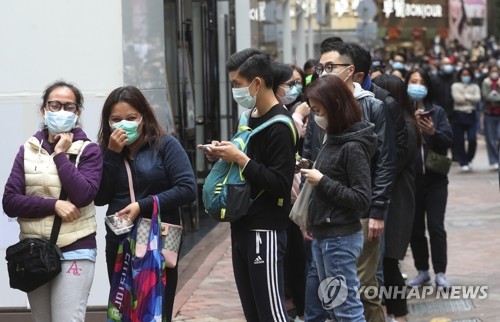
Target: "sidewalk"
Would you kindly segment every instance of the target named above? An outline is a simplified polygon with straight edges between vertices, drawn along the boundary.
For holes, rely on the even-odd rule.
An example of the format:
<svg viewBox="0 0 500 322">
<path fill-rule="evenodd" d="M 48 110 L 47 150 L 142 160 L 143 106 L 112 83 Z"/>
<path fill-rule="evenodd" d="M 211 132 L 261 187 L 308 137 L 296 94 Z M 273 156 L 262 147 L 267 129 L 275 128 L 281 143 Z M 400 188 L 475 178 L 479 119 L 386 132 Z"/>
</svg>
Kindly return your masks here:
<svg viewBox="0 0 500 322">
<path fill-rule="evenodd" d="M 448 266 L 447 275 L 451 283 L 456 286 L 487 286 L 487 299 L 460 298 L 456 299 L 438 299 L 433 294 L 424 299 L 412 299 L 408 302 L 410 313 L 407 320 L 414 322 L 486 321 L 491 322 L 500 321 L 500 254 L 499 250 L 500 240 L 500 196 L 497 171 L 489 171 L 484 142 L 480 136 L 478 144 L 478 149 L 472 173 L 461 173 L 458 166 L 454 165 L 450 172 L 449 196 L 446 217 L 446 227 L 448 235 Z M 174 307 L 174 321 L 244 321 L 242 310 L 235 284 L 232 270 L 229 224 L 218 224 L 180 263 L 180 279 Z M 402 263 L 402 271 L 411 278 L 416 274 L 411 254 L 410 250 Z M 183 274 L 190 276 L 187 280 L 183 280 Z"/>
</svg>

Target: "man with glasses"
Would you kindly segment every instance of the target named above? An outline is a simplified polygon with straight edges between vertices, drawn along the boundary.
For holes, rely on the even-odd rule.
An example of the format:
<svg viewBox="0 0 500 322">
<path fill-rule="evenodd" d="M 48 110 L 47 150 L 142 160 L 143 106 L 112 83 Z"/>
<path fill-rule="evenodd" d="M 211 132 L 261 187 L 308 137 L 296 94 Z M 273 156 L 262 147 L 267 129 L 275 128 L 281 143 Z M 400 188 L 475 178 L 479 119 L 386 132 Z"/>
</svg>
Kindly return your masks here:
<svg viewBox="0 0 500 322">
<path fill-rule="evenodd" d="M 358 275 L 362 286 L 377 286 L 376 273 L 379 254 L 379 243 L 384 227 L 384 219 L 388 211 L 392 184 L 394 178 L 396 162 L 395 140 L 391 118 L 387 110 L 383 107 L 383 102 L 375 98 L 373 93 L 362 89 L 360 84 L 353 81 L 353 77 L 356 72 L 354 62 L 355 45 L 338 41 L 322 43 L 320 60 L 315 70 L 318 75 L 332 74 L 342 79 L 352 91 L 361 108 L 364 120 L 374 124 L 378 140 L 378 150 L 372 161 L 372 195 L 370 209 L 361 220 L 365 239 L 362 253 L 358 261 Z M 361 297 L 364 306 L 366 321 L 386 321 L 379 298 L 367 297 L 362 292 Z M 311 122 L 308 128 L 304 145 L 309 144 L 303 151 L 308 151 L 308 155 L 302 156 L 314 160 L 317 153 L 317 147 L 321 146 L 322 136 L 317 129 L 316 123 Z M 318 308 L 317 302 L 318 298 L 313 296 L 306 296 L 306 308 L 305 317 L 306 321 L 324 321 L 325 315 Z M 313 285 L 315 279 L 316 269 L 313 264 L 308 273 L 307 286 L 307 292 L 312 295 L 318 288 Z M 316 147 L 312 151 L 311 146 Z"/>
</svg>

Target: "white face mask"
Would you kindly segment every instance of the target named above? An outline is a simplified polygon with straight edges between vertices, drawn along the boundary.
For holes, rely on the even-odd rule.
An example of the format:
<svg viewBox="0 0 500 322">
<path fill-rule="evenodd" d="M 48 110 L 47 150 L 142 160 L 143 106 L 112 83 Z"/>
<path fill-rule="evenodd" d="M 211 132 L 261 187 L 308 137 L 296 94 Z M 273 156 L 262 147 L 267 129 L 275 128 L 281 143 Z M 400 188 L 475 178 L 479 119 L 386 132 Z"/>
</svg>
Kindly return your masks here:
<svg viewBox="0 0 500 322">
<path fill-rule="evenodd" d="M 234 88 L 232 88 L 233 99 L 240 105 L 245 108 L 254 108 L 256 104 L 256 98 L 258 91 L 256 92 L 254 96 L 250 96 L 250 91 L 249 89 L 255 79 L 254 78 L 248 87 Z"/>
<path fill-rule="evenodd" d="M 320 77 L 323 77 L 327 75 L 332 75 L 338 77 L 340 77 L 338 76 L 350 67 L 351 66 L 349 66 L 345 67 L 342 71 L 338 72 L 335 72 L 327 73 L 324 69 L 322 74 L 320 74 Z M 343 81 L 345 82 L 350 76 L 347 76 Z"/>
<path fill-rule="evenodd" d="M 57 112 L 47 111 L 45 113 L 45 122 L 50 134 L 55 135 L 61 133 L 70 132 L 76 125 L 78 117 L 75 113 L 67 111 L 62 110 Z"/>
<path fill-rule="evenodd" d="M 322 116 L 314 115 L 314 119 L 317 124 L 324 130 L 326 131 L 328 127 L 328 118 L 327 120 L 326 116 Z"/>
</svg>

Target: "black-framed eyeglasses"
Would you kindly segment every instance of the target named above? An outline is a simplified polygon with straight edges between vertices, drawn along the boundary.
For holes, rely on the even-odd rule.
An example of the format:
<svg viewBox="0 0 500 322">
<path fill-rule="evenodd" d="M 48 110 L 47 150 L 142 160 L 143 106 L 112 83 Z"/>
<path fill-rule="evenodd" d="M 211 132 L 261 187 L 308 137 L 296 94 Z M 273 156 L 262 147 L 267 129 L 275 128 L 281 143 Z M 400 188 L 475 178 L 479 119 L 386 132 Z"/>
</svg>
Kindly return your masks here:
<svg viewBox="0 0 500 322">
<path fill-rule="evenodd" d="M 287 82 L 282 84 L 282 87 L 290 88 L 291 89 L 299 83 L 294 80 L 293 80 L 289 82 Z"/>
<path fill-rule="evenodd" d="M 315 68 L 315 72 L 319 75 L 321 75 L 323 72 L 324 71 L 327 73 L 331 73 L 335 68 L 339 66 L 343 66 L 348 67 L 346 66 L 350 66 L 353 64 L 338 63 L 340 64 L 332 63 L 328 63 L 323 66 L 324 65 L 317 65 Z"/>
<path fill-rule="evenodd" d="M 78 108 L 78 104 L 70 102 L 68 103 L 64 103 L 64 104 L 58 101 L 54 100 L 52 101 L 48 101 L 46 104 L 47 107 L 50 111 L 55 112 L 60 111 L 63 107 L 65 111 L 72 112 L 76 111 Z"/>
</svg>

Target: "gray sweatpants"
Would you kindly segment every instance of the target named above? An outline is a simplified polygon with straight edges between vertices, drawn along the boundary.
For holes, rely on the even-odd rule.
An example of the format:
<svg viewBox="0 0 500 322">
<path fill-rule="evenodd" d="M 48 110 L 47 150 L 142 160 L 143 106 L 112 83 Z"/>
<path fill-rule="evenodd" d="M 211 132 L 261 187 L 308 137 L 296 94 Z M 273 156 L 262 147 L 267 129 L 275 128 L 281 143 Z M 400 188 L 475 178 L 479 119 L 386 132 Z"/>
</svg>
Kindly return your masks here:
<svg viewBox="0 0 500 322">
<path fill-rule="evenodd" d="M 85 317 L 88 299 L 94 276 L 95 263 L 89 260 L 71 260 L 67 261 L 62 261 L 62 269 L 60 274 L 54 279 L 31 292 L 27 293 L 31 308 L 33 321 L 38 322 L 67 322 L 84 321 Z"/>
</svg>

